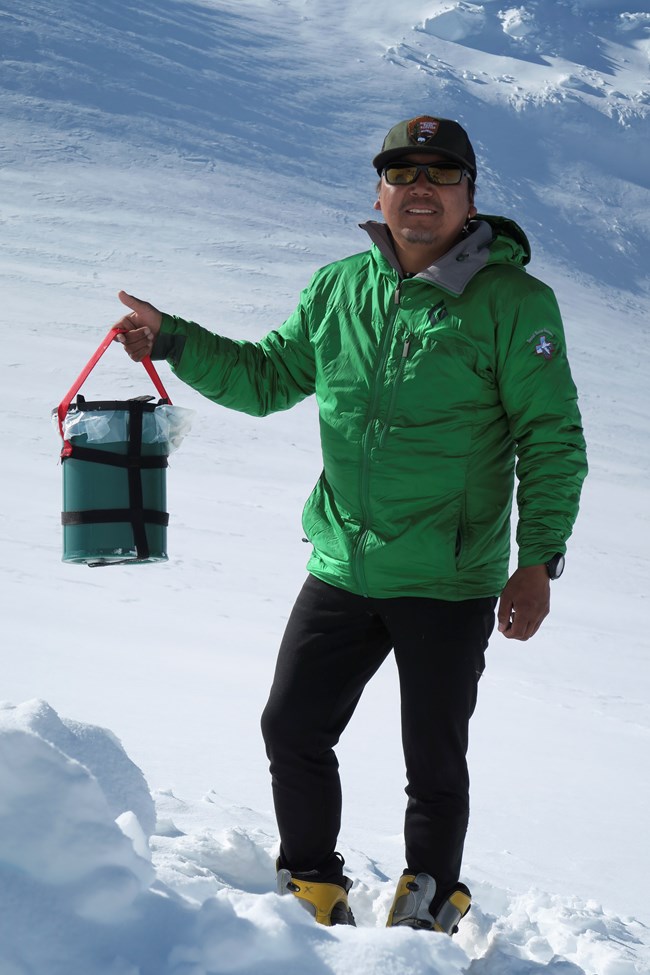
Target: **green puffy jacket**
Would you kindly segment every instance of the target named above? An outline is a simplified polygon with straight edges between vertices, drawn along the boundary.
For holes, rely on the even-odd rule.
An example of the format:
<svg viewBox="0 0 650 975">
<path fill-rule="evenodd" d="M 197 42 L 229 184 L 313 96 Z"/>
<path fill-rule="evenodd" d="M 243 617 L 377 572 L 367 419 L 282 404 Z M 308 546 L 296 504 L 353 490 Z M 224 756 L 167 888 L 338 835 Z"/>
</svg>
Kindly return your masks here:
<svg viewBox="0 0 650 975">
<path fill-rule="evenodd" d="M 576 515 L 587 462 L 576 391 L 569 371 L 562 322 L 553 291 L 523 270 L 529 259 L 528 241 L 516 224 L 503 218 L 479 216 L 471 225 L 471 232 L 438 262 L 412 278 L 402 277 L 385 224 L 370 222 L 364 226 L 374 243 L 371 249 L 320 269 L 302 294 L 297 309 L 283 325 L 256 343 L 228 339 L 166 314 L 154 350 L 154 358 L 167 358 L 178 376 L 208 398 L 224 406 L 259 416 L 288 408 L 313 393 L 317 395 L 324 469 L 303 511 L 303 529 L 314 548 L 307 567 L 312 574 L 336 587 L 375 597 L 417 595 L 454 600 L 499 594 L 508 578 L 510 523 L 515 460 L 517 476 L 519 566 L 539 564 L 565 549 Z"/>
</svg>

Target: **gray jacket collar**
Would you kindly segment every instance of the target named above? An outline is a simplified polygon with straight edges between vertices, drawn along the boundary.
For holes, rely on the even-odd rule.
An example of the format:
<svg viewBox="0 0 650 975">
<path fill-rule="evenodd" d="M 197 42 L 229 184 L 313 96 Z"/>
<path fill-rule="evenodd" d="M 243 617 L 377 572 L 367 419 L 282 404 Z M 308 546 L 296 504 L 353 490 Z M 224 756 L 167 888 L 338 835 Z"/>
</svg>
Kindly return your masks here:
<svg viewBox="0 0 650 975">
<path fill-rule="evenodd" d="M 493 229 L 487 221 L 475 220 L 470 222 L 467 235 L 433 264 L 414 276 L 444 289 L 456 295 L 462 294 L 469 281 L 487 264 L 489 257 L 489 245 L 493 238 Z M 371 220 L 360 225 L 400 277 L 404 277 L 404 273 L 399 263 L 391 235 L 386 224 Z"/>
</svg>

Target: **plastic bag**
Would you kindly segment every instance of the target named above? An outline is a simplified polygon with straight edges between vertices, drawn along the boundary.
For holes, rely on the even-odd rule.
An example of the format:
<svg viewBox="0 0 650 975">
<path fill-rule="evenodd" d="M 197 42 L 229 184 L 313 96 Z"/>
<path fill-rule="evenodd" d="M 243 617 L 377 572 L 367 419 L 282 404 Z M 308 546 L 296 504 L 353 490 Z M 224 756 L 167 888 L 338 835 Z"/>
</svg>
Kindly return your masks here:
<svg viewBox="0 0 650 975">
<path fill-rule="evenodd" d="M 88 443 L 98 444 L 124 442 L 128 439 L 127 421 L 128 417 L 128 410 L 86 410 L 70 409 L 63 422 L 63 434 L 66 441 L 74 437 L 85 435 Z M 191 409 L 163 404 L 143 413 L 142 443 L 151 444 L 161 443 L 168 445 L 167 453 L 171 454 L 178 448 L 189 431 L 196 411 Z M 53 414 L 58 432 L 58 423 L 55 410 Z"/>
</svg>

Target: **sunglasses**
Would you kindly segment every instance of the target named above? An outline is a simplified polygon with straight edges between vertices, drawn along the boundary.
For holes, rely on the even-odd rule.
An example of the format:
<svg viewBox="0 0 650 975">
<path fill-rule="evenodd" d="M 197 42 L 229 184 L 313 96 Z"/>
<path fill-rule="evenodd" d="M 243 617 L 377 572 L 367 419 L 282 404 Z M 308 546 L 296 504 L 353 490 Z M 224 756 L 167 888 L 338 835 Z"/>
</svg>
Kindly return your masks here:
<svg viewBox="0 0 650 975">
<path fill-rule="evenodd" d="M 418 179 L 420 172 L 424 172 L 428 181 L 437 185 L 455 185 L 460 183 L 464 176 L 471 177 L 468 171 L 458 164 L 451 162 L 442 162 L 427 164 L 414 164 L 406 162 L 402 163 L 398 162 L 388 165 L 383 169 L 382 174 L 389 185 L 411 185 Z"/>
</svg>

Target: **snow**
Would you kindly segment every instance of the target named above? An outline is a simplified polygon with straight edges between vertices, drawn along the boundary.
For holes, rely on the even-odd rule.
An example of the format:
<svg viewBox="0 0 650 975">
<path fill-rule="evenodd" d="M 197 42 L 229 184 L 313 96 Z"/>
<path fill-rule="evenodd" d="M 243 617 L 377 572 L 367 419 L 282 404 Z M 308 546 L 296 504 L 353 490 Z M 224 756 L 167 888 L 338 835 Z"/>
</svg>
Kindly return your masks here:
<svg viewBox="0 0 650 975">
<path fill-rule="evenodd" d="M 650 16 L 645 3 L 573 2 L 516 4 L 376 0 L 371 9 L 339 0 L 144 0 L 137 4 L 5 0 L 0 71 L 5 133 L 0 172 L 3 234 L 0 401 L 7 436 L 0 487 L 3 686 L 0 710 L 0 975 L 178 975 L 306 973 L 526 975 L 649 975 L 648 871 L 650 668 L 647 635 L 650 521 L 647 511 L 650 168 L 648 135 Z M 553 589 L 553 612 L 533 642 L 515 647 L 495 634 L 471 731 L 472 817 L 463 872 L 475 901 L 456 938 L 383 928 L 402 860 L 403 777 L 396 676 L 390 660 L 369 686 L 339 749 L 345 799 L 341 852 L 355 884 L 351 897 L 359 929 L 319 929 L 294 900 L 273 894 L 277 836 L 258 721 L 270 685 L 276 648 L 305 569 L 300 509 L 321 468 L 313 402 L 261 421 L 215 408 L 160 369 L 174 404 L 196 411 L 193 427 L 169 465 L 169 563 L 95 570 L 61 563 L 59 446 L 49 416 L 121 310 L 115 295 L 120 287 L 233 336 L 256 339 L 285 318 L 315 267 L 367 246 L 355 224 L 371 216 L 375 176 L 369 161 L 394 120 L 435 111 L 466 123 L 479 157 L 479 206 L 518 219 L 533 240 L 533 273 L 553 284 L 563 310 L 590 450 L 591 471 L 564 578 Z M 86 396 L 123 397 L 151 392 L 149 378 L 116 348 L 108 351 L 84 388 Z"/>
<path fill-rule="evenodd" d="M 449 6 L 445 5 L 433 16 L 425 19 L 423 23 L 424 31 L 444 40 L 459 42 L 475 34 L 480 34 L 486 24 L 486 14 L 482 5 L 462 2 L 458 2 Z"/>
</svg>

